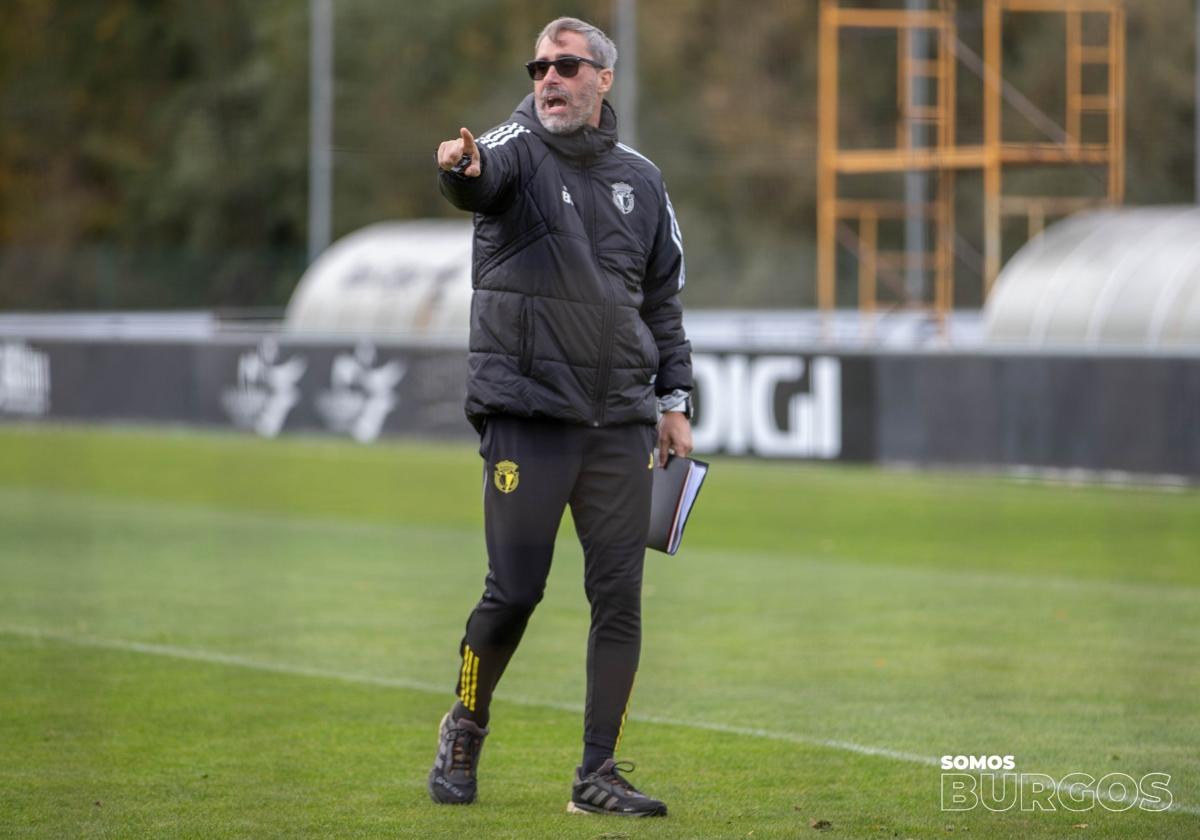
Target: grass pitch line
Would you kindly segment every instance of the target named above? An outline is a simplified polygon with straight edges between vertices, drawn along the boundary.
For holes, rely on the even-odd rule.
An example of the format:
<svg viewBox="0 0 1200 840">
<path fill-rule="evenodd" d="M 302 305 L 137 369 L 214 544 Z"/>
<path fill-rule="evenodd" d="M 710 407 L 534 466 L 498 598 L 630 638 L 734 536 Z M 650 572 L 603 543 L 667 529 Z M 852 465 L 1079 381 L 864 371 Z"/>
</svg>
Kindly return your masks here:
<svg viewBox="0 0 1200 840">
<path fill-rule="evenodd" d="M 400 678 L 383 677 L 253 659 L 236 655 L 128 640 L 75 635 L 19 626 L 0 626 L 0 633 L 32 639 L 49 641 L 76 646 L 144 654 L 188 661 L 235 667 L 258 671 L 437 694 L 450 695 L 447 686 Z M 818 747 L 934 767 L 940 767 L 939 758 L 841 740 L 811 737 L 774 730 L 652 715 L 631 714 L 630 718 L 636 722 L 679 727 Z M 505 695 L 497 699 L 519 705 L 581 714 L 584 708 L 578 704 L 561 703 L 519 696 Z M 1093 792 L 1084 790 L 1096 798 L 1116 804 L 1138 804 L 1141 800 L 1136 797 L 1099 797 Z M 1200 808 L 1173 803 L 1168 810 L 1200 815 Z M 1077 792 L 1077 786 L 1064 786 L 1060 783 L 1055 786 L 1058 793 Z"/>
<path fill-rule="evenodd" d="M 258 671 L 399 689 L 450 696 L 452 692 L 447 684 L 435 684 L 402 678 L 384 677 L 283 663 L 277 663 L 217 652 L 129 640 L 77 635 L 19 626 L 1 626 L 0 633 L 38 640 L 51 641 L 76 646 L 144 654 L 189 661 L 235 667 Z M 938 758 L 838 740 L 822 739 L 773 730 L 651 715 L 629 714 L 634 722 L 674 726 L 828 748 L 938 767 Z M 518 705 L 582 714 L 582 704 L 560 703 L 541 699 L 503 694 L 496 699 Z"/>
</svg>

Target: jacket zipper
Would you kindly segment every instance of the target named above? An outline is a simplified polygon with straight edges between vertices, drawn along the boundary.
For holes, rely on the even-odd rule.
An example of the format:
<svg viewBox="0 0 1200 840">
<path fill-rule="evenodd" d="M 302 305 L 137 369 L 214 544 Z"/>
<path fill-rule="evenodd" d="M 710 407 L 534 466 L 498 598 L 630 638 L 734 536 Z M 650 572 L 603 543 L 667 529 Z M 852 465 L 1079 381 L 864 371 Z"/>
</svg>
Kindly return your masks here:
<svg viewBox="0 0 1200 840">
<path fill-rule="evenodd" d="M 615 327 L 615 299 L 609 281 L 600 263 L 596 242 L 596 219 L 597 215 L 589 165 L 582 163 L 584 191 L 588 205 L 590 220 L 589 239 L 594 263 L 603 288 L 605 299 L 601 343 L 601 354 L 597 374 L 596 390 L 593 399 L 593 410 L 592 425 L 599 428 L 604 422 L 606 410 L 605 400 L 610 372 L 613 334 Z"/>
</svg>

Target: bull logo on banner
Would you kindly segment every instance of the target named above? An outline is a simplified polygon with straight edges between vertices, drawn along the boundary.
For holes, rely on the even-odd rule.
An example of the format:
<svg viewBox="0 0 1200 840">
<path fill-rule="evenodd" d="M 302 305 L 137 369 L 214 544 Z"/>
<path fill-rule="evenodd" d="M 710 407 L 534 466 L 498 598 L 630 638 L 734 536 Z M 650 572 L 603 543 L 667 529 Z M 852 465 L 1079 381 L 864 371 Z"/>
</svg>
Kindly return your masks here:
<svg viewBox="0 0 1200 840">
<path fill-rule="evenodd" d="M 298 384 L 307 367 L 307 362 L 298 355 L 282 362 L 278 345 L 273 339 L 264 339 L 257 350 L 240 355 L 238 362 L 236 387 L 225 389 L 221 399 L 223 407 L 237 426 L 252 429 L 262 436 L 272 438 L 278 435 L 288 415 L 301 396 Z"/>
<path fill-rule="evenodd" d="M 331 369 L 331 388 L 317 396 L 317 408 L 331 431 L 349 434 L 360 443 L 369 443 L 378 438 L 388 414 L 396 407 L 398 400 L 395 389 L 406 373 L 406 364 L 397 359 L 375 367 L 376 351 L 373 345 L 362 342 L 353 353 L 341 353 L 334 359 Z"/>
<path fill-rule="evenodd" d="M 697 452 L 753 453 L 760 456 L 831 459 L 839 457 L 842 447 L 841 366 L 837 358 L 815 357 L 809 362 L 799 356 L 765 355 L 761 356 L 696 354 L 693 358 L 694 375 L 701 411 L 693 428 L 694 445 Z M 777 397 L 783 387 L 796 390 L 786 401 L 783 424 L 778 421 L 776 407 Z M 807 367 L 807 390 L 803 388 Z"/>
</svg>

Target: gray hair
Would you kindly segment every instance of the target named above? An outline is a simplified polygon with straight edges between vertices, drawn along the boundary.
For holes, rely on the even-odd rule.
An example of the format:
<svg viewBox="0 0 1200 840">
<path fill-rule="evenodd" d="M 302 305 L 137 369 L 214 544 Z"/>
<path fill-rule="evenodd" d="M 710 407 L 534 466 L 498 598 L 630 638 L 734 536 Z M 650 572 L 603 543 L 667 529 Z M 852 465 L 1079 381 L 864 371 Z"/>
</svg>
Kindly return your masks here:
<svg viewBox="0 0 1200 840">
<path fill-rule="evenodd" d="M 535 53 L 543 39 L 547 38 L 556 43 L 562 31 L 573 31 L 585 37 L 592 59 L 610 69 L 615 66 L 617 59 L 617 49 L 612 40 L 600 29 L 579 19 L 571 17 L 561 17 L 546 25 L 535 41 Z"/>
</svg>

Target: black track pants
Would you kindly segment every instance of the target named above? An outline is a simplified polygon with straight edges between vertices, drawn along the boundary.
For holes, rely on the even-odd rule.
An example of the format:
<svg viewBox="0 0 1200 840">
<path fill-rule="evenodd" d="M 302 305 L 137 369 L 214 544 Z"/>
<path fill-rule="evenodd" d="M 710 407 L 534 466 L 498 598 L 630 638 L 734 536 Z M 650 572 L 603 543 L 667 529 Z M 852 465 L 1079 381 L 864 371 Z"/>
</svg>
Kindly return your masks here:
<svg viewBox="0 0 1200 840">
<path fill-rule="evenodd" d="M 585 556 L 585 590 L 591 606 L 591 625 L 587 655 L 587 689 L 584 742 L 615 750 L 639 659 L 641 628 L 640 603 L 645 542 L 648 528 L 652 476 L 650 456 L 656 439 L 654 426 L 639 424 L 594 428 L 504 416 L 489 417 L 483 436 L 485 529 L 489 563 L 484 594 L 469 618 L 461 648 L 462 662 L 457 692 L 465 708 L 479 716 L 485 714 L 494 689 L 520 641 L 530 615 L 542 598 L 551 563 L 555 539 L 565 507 L 569 504 Z"/>
</svg>

